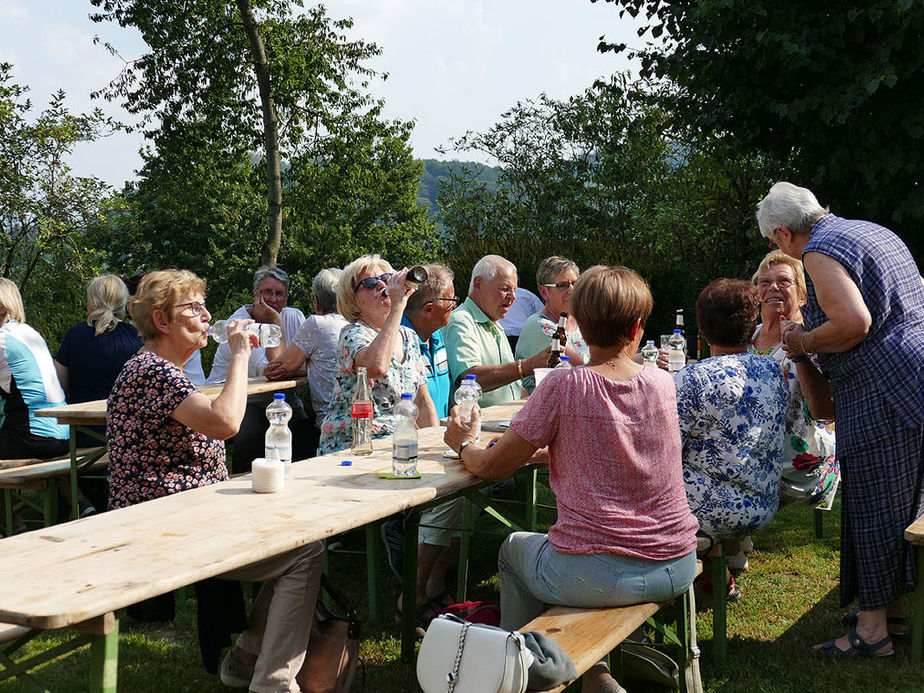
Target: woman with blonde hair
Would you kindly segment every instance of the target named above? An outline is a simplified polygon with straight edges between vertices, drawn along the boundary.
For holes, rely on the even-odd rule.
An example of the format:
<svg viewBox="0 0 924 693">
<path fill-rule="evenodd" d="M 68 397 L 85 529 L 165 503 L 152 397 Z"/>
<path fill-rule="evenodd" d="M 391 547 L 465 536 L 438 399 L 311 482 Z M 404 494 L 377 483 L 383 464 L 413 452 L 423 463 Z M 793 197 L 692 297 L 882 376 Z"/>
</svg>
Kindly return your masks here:
<svg viewBox="0 0 924 693">
<path fill-rule="evenodd" d="M 103 274 L 93 279 L 87 287 L 87 320 L 71 327 L 66 334 L 55 356 L 55 368 L 69 404 L 105 399 L 109 396 L 113 383 L 124 365 L 142 346 L 136 327 L 125 321 L 128 288 L 119 277 L 111 274 Z M 77 443 L 82 446 L 99 445 L 100 439 L 80 432 Z M 97 431 L 101 436 L 104 432 L 103 427 L 98 427 Z"/>
<path fill-rule="evenodd" d="M 34 412 L 39 409 L 65 405 L 64 394 L 55 376 L 52 357 L 42 336 L 26 323 L 22 298 L 15 283 L 5 278 L 0 278 L 0 396 L 3 400 L 3 421 L 0 427 L 0 449 L 4 458 L 48 458 L 66 454 L 68 447 L 68 429 L 50 418 L 38 418 Z"/>
</svg>

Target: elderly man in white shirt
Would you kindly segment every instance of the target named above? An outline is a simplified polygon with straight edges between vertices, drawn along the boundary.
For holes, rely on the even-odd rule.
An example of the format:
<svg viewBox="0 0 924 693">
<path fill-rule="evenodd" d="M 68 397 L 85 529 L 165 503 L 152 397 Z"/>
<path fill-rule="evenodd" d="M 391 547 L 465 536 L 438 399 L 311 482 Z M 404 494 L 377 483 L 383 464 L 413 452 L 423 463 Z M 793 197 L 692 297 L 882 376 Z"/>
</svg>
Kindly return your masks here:
<svg viewBox="0 0 924 693">
<path fill-rule="evenodd" d="M 263 376 L 264 368 L 269 361 L 279 356 L 294 337 L 305 318 L 301 310 L 287 306 L 289 277 L 286 272 L 277 267 L 262 266 L 254 273 L 253 290 L 253 303 L 242 306 L 229 317 L 229 321 L 237 319 L 252 319 L 258 323 L 276 324 L 282 328 L 283 340 L 279 347 L 269 349 L 261 348 L 252 349 L 248 364 L 248 378 Z M 263 455 L 265 430 L 269 427 L 264 411 L 272 399 L 272 392 L 249 396 L 245 415 L 237 435 L 228 441 L 234 445 L 232 464 L 232 473 L 250 472 L 252 460 Z M 218 346 L 207 383 L 219 383 L 225 380 L 231 354 L 228 344 L 224 343 Z M 286 398 L 293 410 L 292 423 L 306 418 L 304 407 L 300 399 L 289 391 Z"/>
</svg>

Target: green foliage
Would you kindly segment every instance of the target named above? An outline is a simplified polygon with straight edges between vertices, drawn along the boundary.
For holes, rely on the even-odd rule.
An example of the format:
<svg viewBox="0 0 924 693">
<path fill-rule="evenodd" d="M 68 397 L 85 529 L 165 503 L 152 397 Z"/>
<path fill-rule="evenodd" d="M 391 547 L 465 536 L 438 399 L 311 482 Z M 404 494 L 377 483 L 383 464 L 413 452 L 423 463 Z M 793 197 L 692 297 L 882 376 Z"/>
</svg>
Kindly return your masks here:
<svg viewBox="0 0 924 693">
<path fill-rule="evenodd" d="M 739 152 L 763 151 L 784 159 L 793 156 L 795 182 L 809 186 L 839 214 L 873 219 L 894 229 L 919 251 L 924 250 L 924 239 L 918 231 L 924 218 L 924 190 L 920 184 L 920 152 L 924 143 L 924 55 L 920 41 L 924 24 L 924 3 L 910 0 L 843 0 L 839 2 L 807 3 L 794 0 L 728 0 L 696 3 L 659 0 L 605 0 L 620 6 L 620 15 L 644 16 L 648 22 L 638 33 L 656 38 L 639 49 L 601 42 L 601 49 L 623 51 L 641 61 L 643 77 L 662 80 L 662 98 L 676 117 L 677 127 L 696 133 L 721 133 L 733 139 Z"/>
<path fill-rule="evenodd" d="M 95 18 L 138 28 L 151 51 L 130 64 L 102 95 L 123 101 L 130 112 L 143 115 L 151 143 L 138 184 L 125 192 L 129 210 L 111 244 L 117 257 L 139 271 L 167 264 L 191 268 L 209 281 L 211 306 L 222 313 L 237 307 L 248 293 L 252 271 L 258 265 L 266 222 L 267 181 L 254 166 L 265 160 L 252 153 L 265 151 L 260 107 L 254 85 L 250 48 L 234 7 L 216 0 L 156 0 L 152 2 L 93 0 L 102 11 Z M 364 64 L 380 52 L 375 45 L 346 38 L 350 20 L 331 20 L 322 5 L 299 11 L 300 3 L 265 0 L 252 3 L 270 65 L 270 77 L 279 126 L 285 229 L 278 261 L 293 277 L 292 305 L 307 306 L 311 279 L 323 266 L 342 266 L 364 252 L 381 252 L 397 265 L 434 258 L 439 246 L 433 223 L 414 201 L 421 167 L 411 156 L 408 140 L 412 125 L 382 118 L 382 103 L 369 97 L 368 82 L 377 75 Z"/>
<path fill-rule="evenodd" d="M 451 170 L 449 180 L 442 183 L 440 198 L 443 222 L 451 232 L 449 255 L 460 289 L 465 287 L 471 266 L 481 255 L 494 252 L 509 258 L 518 266 L 521 285 L 535 289 L 534 270 L 543 258 L 555 253 L 573 259 L 582 269 L 598 263 L 632 266 L 650 281 L 657 305 L 649 329 L 652 334 L 673 325 L 673 311 L 680 306 L 692 316 L 694 299 L 705 283 L 718 276 L 749 277 L 764 247 L 754 230 L 753 206 L 780 168 L 771 159 L 736 155 L 723 140 L 704 140 L 681 143 L 667 136 L 669 117 L 650 101 L 648 92 L 622 75 L 563 102 L 545 96 L 515 105 L 486 133 L 470 133 L 454 142 L 455 150 L 491 155 L 503 168 L 495 186 L 477 179 L 477 171 L 467 167 Z"/>
<path fill-rule="evenodd" d="M 459 171 L 464 167 L 478 170 L 481 180 L 490 186 L 495 186 L 502 172 L 500 168 L 476 164 L 472 162 L 446 161 L 431 159 L 423 159 L 424 170 L 420 178 L 417 199 L 417 203 L 425 207 L 432 217 L 438 217 L 440 212 L 438 203 L 438 199 L 441 183 L 450 181 L 453 170 Z"/>
<path fill-rule="evenodd" d="M 0 66 L 0 275 L 16 282 L 23 296 L 28 321 L 49 338 L 51 344 L 72 324 L 85 316 L 83 293 L 86 283 L 103 266 L 103 256 L 86 240 L 88 226 L 99 223 L 105 212 L 108 187 L 99 179 L 73 176 L 67 161 L 78 143 L 95 141 L 118 126 L 98 110 L 86 115 L 72 115 L 64 105 L 64 92 L 60 91 L 52 96 L 47 107 L 35 117 L 31 117 L 31 103 L 25 96 L 27 89 L 12 82 L 12 65 L 3 62 Z"/>
</svg>

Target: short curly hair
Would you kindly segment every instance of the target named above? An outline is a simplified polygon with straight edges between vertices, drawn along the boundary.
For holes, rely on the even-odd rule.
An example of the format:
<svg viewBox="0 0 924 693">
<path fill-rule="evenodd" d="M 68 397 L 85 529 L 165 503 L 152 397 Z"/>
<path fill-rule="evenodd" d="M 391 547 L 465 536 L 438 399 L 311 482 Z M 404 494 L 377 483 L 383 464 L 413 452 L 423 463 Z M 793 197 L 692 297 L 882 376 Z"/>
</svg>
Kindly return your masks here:
<svg viewBox="0 0 924 693">
<path fill-rule="evenodd" d="M 713 281 L 702 290 L 696 302 L 697 321 L 700 332 L 711 346 L 735 347 L 748 344 L 755 330 L 760 308 L 760 302 L 757 288 L 750 282 L 739 279 L 720 278 Z"/>
<path fill-rule="evenodd" d="M 163 312 L 168 322 L 172 322 L 175 318 L 177 303 L 186 295 L 200 293 L 205 296 L 206 282 L 190 271 L 186 270 L 167 269 L 150 272 L 144 275 L 138 285 L 131 308 L 133 322 L 146 343 L 155 339 L 161 334 L 153 323 L 153 312 L 158 309 Z"/>
</svg>

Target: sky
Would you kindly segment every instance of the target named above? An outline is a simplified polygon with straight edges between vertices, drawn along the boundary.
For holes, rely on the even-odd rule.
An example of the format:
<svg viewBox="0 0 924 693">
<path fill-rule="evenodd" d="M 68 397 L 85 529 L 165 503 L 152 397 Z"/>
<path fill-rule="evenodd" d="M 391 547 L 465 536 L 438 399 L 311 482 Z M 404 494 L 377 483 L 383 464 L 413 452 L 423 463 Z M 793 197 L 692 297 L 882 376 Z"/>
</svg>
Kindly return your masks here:
<svg viewBox="0 0 924 693">
<path fill-rule="evenodd" d="M 355 25 L 348 35 L 376 43 L 384 52 L 368 66 L 389 75 L 386 81 L 377 80 L 370 86 L 374 95 L 386 101 L 385 117 L 416 121 L 410 144 L 418 158 L 445 158 L 434 150 L 468 131 L 485 131 L 518 101 L 544 94 L 564 99 L 589 87 L 596 78 L 630 67 L 625 58 L 595 51 L 600 36 L 638 46 L 635 25 L 627 18 L 622 20 L 613 4 L 583 0 L 327 0 L 324 4 L 332 18 L 352 17 Z M 0 0 L 0 61 L 13 63 L 13 82 L 30 88 L 29 96 L 36 110 L 46 105 L 51 94 L 63 88 L 71 112 L 86 112 L 97 106 L 124 123 L 134 119 L 116 103 L 90 99 L 90 92 L 106 86 L 123 69 L 124 61 L 93 42 L 94 36 L 113 44 L 126 61 L 141 55 L 145 47 L 138 34 L 109 23 L 96 25 L 88 19 L 93 7 L 83 0 Z M 139 134 L 118 133 L 99 141 L 78 146 L 71 163 L 76 175 L 94 175 L 116 187 L 133 178 L 141 162 L 138 152 L 144 141 Z"/>
</svg>

